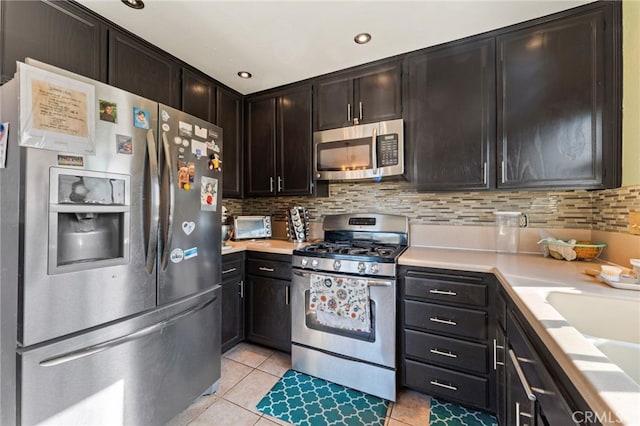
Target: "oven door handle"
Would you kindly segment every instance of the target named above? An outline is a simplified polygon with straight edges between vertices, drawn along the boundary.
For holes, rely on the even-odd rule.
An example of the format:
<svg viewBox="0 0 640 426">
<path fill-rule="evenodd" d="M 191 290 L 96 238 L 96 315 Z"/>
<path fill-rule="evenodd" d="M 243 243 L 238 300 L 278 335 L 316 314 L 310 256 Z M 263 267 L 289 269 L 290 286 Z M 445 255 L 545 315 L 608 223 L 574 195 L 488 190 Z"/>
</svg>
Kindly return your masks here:
<svg viewBox="0 0 640 426">
<path fill-rule="evenodd" d="M 349 276 L 350 278 L 359 279 L 363 279 L 367 281 L 367 285 L 371 287 L 379 286 L 380 287 L 389 287 L 393 285 L 392 281 L 372 279 L 364 277 L 353 277 Z M 293 270 L 293 274 L 305 278 L 309 278 L 312 273 L 298 270 Z M 326 274 L 319 272 L 320 275 L 332 276 L 336 277 L 337 275 L 330 274 Z"/>
</svg>

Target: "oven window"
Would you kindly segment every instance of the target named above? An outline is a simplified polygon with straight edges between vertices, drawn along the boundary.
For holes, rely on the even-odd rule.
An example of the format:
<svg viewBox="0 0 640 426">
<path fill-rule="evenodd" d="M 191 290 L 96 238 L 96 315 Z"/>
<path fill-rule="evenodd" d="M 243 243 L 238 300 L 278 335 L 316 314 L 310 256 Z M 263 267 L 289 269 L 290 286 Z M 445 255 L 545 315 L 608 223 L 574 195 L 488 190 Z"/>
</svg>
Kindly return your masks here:
<svg viewBox="0 0 640 426">
<path fill-rule="evenodd" d="M 325 142 L 317 145 L 317 171 L 335 171 L 364 170 L 373 168 L 372 162 L 371 137 L 352 139 L 344 141 Z"/>
<path fill-rule="evenodd" d="M 344 329 L 332 327 L 319 322 L 315 311 L 310 309 L 310 290 L 305 290 L 305 323 L 308 328 L 333 334 L 369 342 L 375 342 L 376 314 L 376 305 L 374 301 L 370 300 L 371 327 L 369 332 Z"/>
</svg>

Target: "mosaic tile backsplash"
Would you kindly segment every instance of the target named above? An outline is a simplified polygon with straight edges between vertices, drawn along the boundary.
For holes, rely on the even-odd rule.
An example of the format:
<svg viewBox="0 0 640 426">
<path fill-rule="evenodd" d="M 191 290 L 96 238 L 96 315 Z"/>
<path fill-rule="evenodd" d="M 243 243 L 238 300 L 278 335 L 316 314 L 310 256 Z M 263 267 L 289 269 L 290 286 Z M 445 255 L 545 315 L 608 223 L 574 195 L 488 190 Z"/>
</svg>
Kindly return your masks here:
<svg viewBox="0 0 640 426">
<path fill-rule="evenodd" d="M 445 193 L 417 193 L 409 182 L 384 182 L 378 183 L 359 182 L 355 183 L 331 183 L 330 196 L 325 198 L 301 197 L 254 198 L 242 200 L 225 199 L 224 204 L 232 215 L 268 214 L 274 216 L 274 220 L 285 220 L 285 209 L 297 204 L 307 208 L 312 221 L 321 221 L 324 215 L 341 213 L 376 212 L 409 216 L 411 224 L 438 225 L 494 225 L 494 211 L 521 211 L 527 215 L 530 227 L 589 229 L 628 233 L 628 211 L 640 211 L 640 186 L 636 186 L 600 191 L 537 191 Z"/>
</svg>

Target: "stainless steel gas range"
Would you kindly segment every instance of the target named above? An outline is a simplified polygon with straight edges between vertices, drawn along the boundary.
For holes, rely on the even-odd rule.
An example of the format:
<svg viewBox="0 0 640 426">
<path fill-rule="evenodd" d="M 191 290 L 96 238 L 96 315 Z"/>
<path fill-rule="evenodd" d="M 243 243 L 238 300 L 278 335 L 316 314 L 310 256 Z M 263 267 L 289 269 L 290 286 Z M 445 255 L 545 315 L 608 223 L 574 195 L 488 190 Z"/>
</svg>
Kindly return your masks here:
<svg viewBox="0 0 640 426">
<path fill-rule="evenodd" d="M 396 399 L 396 261 L 408 245 L 408 219 L 402 216 L 375 214 L 342 214 L 326 216 L 323 225 L 325 241 L 294 251 L 291 307 L 292 311 L 292 365 L 295 370 L 393 401 Z"/>
</svg>

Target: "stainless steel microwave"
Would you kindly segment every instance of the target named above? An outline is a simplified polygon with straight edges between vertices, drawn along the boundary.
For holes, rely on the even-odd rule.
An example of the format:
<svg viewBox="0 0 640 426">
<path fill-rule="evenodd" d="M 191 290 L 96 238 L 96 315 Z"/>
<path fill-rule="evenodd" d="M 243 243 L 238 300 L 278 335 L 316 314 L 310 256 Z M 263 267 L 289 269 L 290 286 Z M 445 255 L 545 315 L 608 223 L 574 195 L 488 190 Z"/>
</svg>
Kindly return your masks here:
<svg viewBox="0 0 640 426">
<path fill-rule="evenodd" d="M 268 238 L 272 237 L 271 217 L 269 216 L 236 216 L 234 219 L 234 240 Z"/>
<path fill-rule="evenodd" d="M 314 171 L 317 180 L 347 180 L 377 178 L 404 174 L 404 144 L 403 119 L 393 120 L 314 132 Z"/>
</svg>

